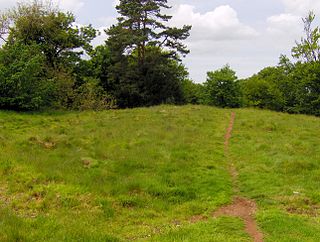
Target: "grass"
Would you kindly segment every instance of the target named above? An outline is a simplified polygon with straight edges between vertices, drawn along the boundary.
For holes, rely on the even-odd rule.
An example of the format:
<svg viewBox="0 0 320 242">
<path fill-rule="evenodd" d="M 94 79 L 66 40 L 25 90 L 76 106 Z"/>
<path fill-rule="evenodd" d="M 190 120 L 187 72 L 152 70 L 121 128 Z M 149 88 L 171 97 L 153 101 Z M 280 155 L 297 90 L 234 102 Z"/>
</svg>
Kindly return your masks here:
<svg viewBox="0 0 320 242">
<path fill-rule="evenodd" d="M 319 241 L 320 227 L 320 159 L 320 138 L 319 134 L 320 126 L 319 118 L 297 115 L 281 114 L 268 111 L 246 110 L 237 110 L 237 118 L 231 143 L 231 154 L 239 172 L 239 185 L 242 195 L 249 197 L 257 201 L 259 206 L 259 211 L 257 218 L 264 233 L 266 241 Z"/>
<path fill-rule="evenodd" d="M 233 194 L 231 178 L 228 172 L 228 162 L 224 155 L 224 136 L 232 110 L 236 112 L 236 121 L 230 145 L 230 155 L 239 172 L 238 185 L 242 196 L 254 199 L 258 204 L 257 221 L 267 241 L 318 241 L 320 230 L 320 166 L 319 159 L 320 149 L 319 118 L 246 109 L 225 110 L 202 106 L 160 106 L 158 107 L 100 112 L 31 114 L 22 114 L 0 111 L 0 241 L 203 241 L 251 241 L 244 231 L 244 224 L 240 219 L 227 217 L 213 218 L 212 211 L 231 202 Z"/>
<path fill-rule="evenodd" d="M 110 241 L 147 240 L 156 236 L 158 241 L 167 241 L 171 234 L 179 241 L 194 238 L 200 233 L 206 238 L 217 237 L 217 241 L 228 236 L 229 231 L 223 228 L 223 224 L 236 224 L 234 241 L 249 239 L 242 231 L 242 222 L 237 219 L 216 220 L 194 224 L 190 222 L 195 215 L 210 217 L 213 210 L 231 201 L 232 189 L 223 152 L 223 139 L 230 112 L 213 108 L 192 106 L 178 107 L 161 106 L 153 108 L 117 111 L 49 114 L 20 114 L 9 112 L 0 112 L 0 200 L 3 204 L 0 214 L 0 240 L 9 241 Z M 210 232 L 209 227 L 216 227 Z"/>
</svg>

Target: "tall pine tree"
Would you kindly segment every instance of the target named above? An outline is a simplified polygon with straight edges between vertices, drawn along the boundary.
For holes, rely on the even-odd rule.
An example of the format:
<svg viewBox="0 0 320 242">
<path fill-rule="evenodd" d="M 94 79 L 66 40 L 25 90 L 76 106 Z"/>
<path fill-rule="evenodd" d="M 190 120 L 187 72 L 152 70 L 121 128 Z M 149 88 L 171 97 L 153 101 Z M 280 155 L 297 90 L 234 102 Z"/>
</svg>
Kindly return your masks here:
<svg viewBox="0 0 320 242">
<path fill-rule="evenodd" d="M 191 26 L 186 25 L 181 28 L 170 27 L 167 22 L 173 17 L 162 13 L 165 10 L 170 8 L 166 0 L 120 0 L 119 4 L 116 8 L 119 14 L 118 23 L 107 30 L 108 40 L 106 41 L 111 54 L 111 65 L 108 71 L 108 78 L 107 82 L 102 83 L 106 89 L 112 93 L 116 98 L 120 107 L 129 107 L 149 105 L 155 105 L 166 102 L 175 103 L 180 102 L 182 93 L 182 80 L 185 76 L 186 71 L 184 66 L 180 62 L 180 55 L 185 56 L 189 51 L 182 41 L 188 38 Z"/>
<path fill-rule="evenodd" d="M 181 28 L 170 27 L 165 24 L 173 17 L 162 13 L 161 13 L 163 9 L 168 9 L 171 7 L 167 5 L 167 0 L 120 0 L 119 4 L 116 8 L 120 16 L 118 19 L 118 24 L 113 26 L 105 32 L 109 35 L 108 43 L 111 48 L 123 54 L 126 53 L 130 53 L 134 50 L 137 50 L 138 61 L 140 64 L 144 62 L 146 55 L 147 46 L 154 46 L 168 49 L 171 57 L 178 58 L 178 54 L 186 55 L 190 52 L 181 41 L 189 37 L 189 33 L 191 26 L 186 25 Z"/>
</svg>

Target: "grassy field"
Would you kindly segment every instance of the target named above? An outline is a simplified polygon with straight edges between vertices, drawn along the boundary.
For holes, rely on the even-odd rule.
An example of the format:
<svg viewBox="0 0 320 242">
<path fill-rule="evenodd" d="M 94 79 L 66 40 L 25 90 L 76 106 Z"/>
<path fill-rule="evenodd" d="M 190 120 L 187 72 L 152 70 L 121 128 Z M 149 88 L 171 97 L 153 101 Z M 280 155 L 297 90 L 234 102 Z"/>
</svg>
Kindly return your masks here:
<svg viewBox="0 0 320 242">
<path fill-rule="evenodd" d="M 258 203 L 259 209 L 257 220 L 265 235 L 267 241 L 279 241 L 283 242 L 296 241 L 320 241 L 320 118 L 297 115 L 292 115 L 276 113 L 268 111 L 244 110 L 237 110 L 237 120 L 235 124 L 231 147 L 232 158 L 235 162 L 239 173 L 239 186 L 242 194 L 253 199 Z"/>
<path fill-rule="evenodd" d="M 320 230 L 320 169 L 319 156 L 320 152 L 319 119 L 313 117 L 297 116 L 254 110 L 225 110 L 201 106 L 188 106 L 182 107 L 161 106 L 152 108 L 98 112 L 38 114 L 20 114 L 0 111 L 0 241 L 216 241 L 251 241 L 244 231 L 244 224 L 240 219 L 227 217 L 212 218 L 213 211 L 232 200 L 233 193 L 231 177 L 228 172 L 228 162 L 224 155 L 224 135 L 232 111 L 237 114 L 230 150 L 231 157 L 239 171 L 239 186 L 241 195 L 256 200 L 259 208 L 257 219 L 266 241 L 318 241 Z"/>
</svg>

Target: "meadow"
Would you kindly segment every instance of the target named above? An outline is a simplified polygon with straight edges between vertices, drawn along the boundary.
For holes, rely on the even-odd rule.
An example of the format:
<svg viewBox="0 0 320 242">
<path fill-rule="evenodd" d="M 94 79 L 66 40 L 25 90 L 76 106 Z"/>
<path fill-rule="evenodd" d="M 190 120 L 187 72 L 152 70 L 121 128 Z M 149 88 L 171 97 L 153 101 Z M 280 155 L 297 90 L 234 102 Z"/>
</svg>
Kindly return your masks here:
<svg viewBox="0 0 320 242">
<path fill-rule="evenodd" d="M 244 223 L 238 218 L 224 216 L 217 218 L 212 216 L 213 212 L 222 206 L 230 203 L 234 194 L 232 179 L 229 173 L 229 162 L 224 153 L 224 135 L 228 126 L 231 112 L 236 113 L 233 135 L 230 141 L 230 156 L 239 174 L 237 184 L 241 196 L 256 200 L 258 207 L 256 219 L 266 241 L 317 241 L 320 233 L 320 197 L 319 134 L 320 122 L 319 118 L 247 109 L 233 110 L 191 105 L 182 107 L 168 106 L 98 112 L 74 112 L 28 113 L 0 112 L 0 241 L 251 241 L 250 237 L 244 232 Z"/>
</svg>

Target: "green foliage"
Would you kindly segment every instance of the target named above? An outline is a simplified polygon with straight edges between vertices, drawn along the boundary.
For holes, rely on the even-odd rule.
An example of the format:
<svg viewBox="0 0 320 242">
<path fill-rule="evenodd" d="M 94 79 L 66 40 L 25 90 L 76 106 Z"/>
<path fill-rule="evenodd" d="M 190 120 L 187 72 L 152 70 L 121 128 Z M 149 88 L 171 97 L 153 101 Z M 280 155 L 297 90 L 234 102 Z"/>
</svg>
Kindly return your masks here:
<svg viewBox="0 0 320 242">
<path fill-rule="evenodd" d="M 56 69 L 61 68 L 72 67 L 72 63 L 79 60 L 82 53 L 82 51 L 75 51 L 75 49 L 80 48 L 90 51 L 91 49 L 90 42 L 96 35 L 96 31 L 90 26 L 91 25 L 79 28 L 74 25 L 75 17 L 70 13 L 66 13 L 62 12 L 57 9 L 52 8 L 52 4 L 39 1 L 35 1 L 31 3 L 19 3 L 16 8 L 11 9 L 8 13 L 8 16 L 12 23 L 9 30 L 8 41 L 7 39 L 8 44 L 19 42 L 23 43 L 27 45 L 31 43 L 36 43 L 44 54 L 46 58 L 48 66 L 53 67 Z"/>
<path fill-rule="evenodd" d="M 0 109 L 27 110 L 37 110 L 46 106 L 50 105 L 50 95 L 54 88 L 54 82 L 46 80 L 45 69 L 45 57 L 40 50 L 39 46 L 35 44 L 26 45 L 20 44 L 15 44 L 11 45 L 8 45 L 0 49 Z"/>
<path fill-rule="evenodd" d="M 146 52 L 145 61 L 142 65 L 138 66 L 137 60 L 135 64 L 135 69 L 139 69 L 139 78 L 141 82 L 141 86 L 143 102 L 143 105 L 151 106 L 152 105 L 157 105 L 165 103 L 170 104 L 177 104 L 183 102 L 182 83 L 187 77 L 188 73 L 184 65 L 175 60 L 167 58 L 168 52 L 163 51 L 159 48 L 153 47 L 149 47 Z"/>
<path fill-rule="evenodd" d="M 107 90 L 112 87 L 108 85 L 109 73 L 109 69 L 112 63 L 111 56 L 110 48 L 106 45 L 100 45 L 95 48 L 91 53 L 91 58 L 89 62 L 91 64 L 91 68 L 93 72 L 94 77 L 98 78 L 99 79 L 101 83 L 105 84 L 105 89 Z"/>
<path fill-rule="evenodd" d="M 163 103 L 184 103 L 182 83 L 187 77 L 188 73 L 185 68 L 178 60 L 178 53 L 185 55 L 188 51 L 181 41 L 186 39 L 189 35 L 190 26 L 185 26 L 181 29 L 166 26 L 165 24 L 171 17 L 161 13 L 163 9 L 169 8 L 166 0 L 142 1 L 121 1 L 117 9 L 120 15 L 117 25 L 111 27 L 108 31 L 109 38 L 106 45 L 100 46 L 93 49 L 90 43 L 97 33 L 91 25 L 79 28 L 75 24 L 75 16 L 71 13 L 65 13 L 54 7 L 51 2 L 44 2 L 40 0 L 29 3 L 19 3 L 13 8 L 0 14 L 0 37 L 5 40 L 5 48 L 9 49 L 19 45 L 27 49 L 34 46 L 41 56 L 41 61 L 36 55 L 32 58 L 34 75 L 23 77 L 13 85 L 18 85 L 20 81 L 26 85 L 37 77 L 39 80 L 35 81 L 26 92 L 21 91 L 19 97 L 3 88 L 3 98 L 2 108 L 31 110 L 38 110 L 43 108 L 64 109 L 72 108 L 81 109 L 113 107 L 116 100 L 118 107 L 131 107 L 157 105 Z M 25 100 L 21 101 L 27 107 L 17 103 L 22 94 L 34 99 L 26 104 Z M 5 74 L 8 78 L 14 73 L 9 73 L 10 68 L 15 70 L 16 66 L 9 66 Z M 21 62 L 21 58 L 10 56 L 12 60 L 9 64 L 16 62 Z M 90 59 L 80 59 L 85 50 Z M 14 102 L 4 97 L 16 98 Z M 36 89 L 42 90 L 41 95 Z"/>
<path fill-rule="evenodd" d="M 292 50 L 293 57 L 299 60 L 297 63 L 291 63 L 289 59 L 285 56 L 280 56 L 280 61 L 278 66 L 265 68 L 256 75 L 241 82 L 241 86 L 245 105 L 271 109 L 271 110 L 284 111 L 291 113 L 299 113 L 310 114 L 320 116 L 320 97 L 320 69 L 319 58 L 320 48 L 319 44 L 320 34 L 319 26 L 313 29 L 312 26 L 315 16 L 311 11 L 306 18 L 303 18 L 304 25 L 305 37 L 301 39 L 301 42 L 296 42 L 296 46 Z"/>
<path fill-rule="evenodd" d="M 202 84 L 198 84 L 193 82 L 192 80 L 186 79 L 184 81 L 183 79 L 182 85 L 183 99 L 184 103 L 193 104 L 204 104 L 205 95 L 204 94 L 204 88 Z"/>
<path fill-rule="evenodd" d="M 180 64 L 178 54 L 186 55 L 189 52 L 186 47 L 182 42 L 188 37 L 191 26 L 185 26 L 181 29 L 173 27 L 166 26 L 166 22 L 172 17 L 161 13 L 163 9 L 168 9 L 167 0 L 155 0 L 147 1 L 143 0 L 133 1 L 121 0 L 117 8 L 119 14 L 118 23 L 110 28 L 106 31 L 109 37 L 106 43 L 110 52 L 110 66 L 104 70 L 104 75 L 101 82 L 105 89 L 113 95 L 116 99 L 119 107 L 130 107 L 155 105 L 163 103 L 182 103 L 183 99 L 182 94 L 182 81 L 186 78 L 187 73 L 183 65 Z"/>
<path fill-rule="evenodd" d="M 64 109 L 77 107 L 81 109 L 91 107 L 96 103 L 100 109 L 108 98 L 106 94 L 101 94 L 101 88 L 89 81 L 85 82 L 100 75 L 99 69 L 95 64 L 103 65 L 104 63 L 93 63 L 90 67 L 90 62 L 81 60 L 81 56 L 84 50 L 88 53 L 94 55 L 90 42 L 96 35 L 96 31 L 91 26 L 79 27 L 75 26 L 75 19 L 73 14 L 61 12 L 57 9 L 52 7 L 52 3 L 45 3 L 41 1 L 35 1 L 31 3 L 20 3 L 15 7 L 1 14 L 0 23 L 1 31 L 0 36 L 5 40 L 5 44 L 1 50 L 1 76 L 1 97 L 0 108 L 20 110 L 37 110 L 45 108 L 53 108 Z M 83 96 L 81 100 L 80 96 L 80 92 Z M 97 101 L 92 99 L 97 97 Z M 7 34 L 7 38 L 3 37 Z M 87 98 L 86 103 L 84 97 Z"/>
<path fill-rule="evenodd" d="M 300 63 L 293 64 L 283 59 L 277 67 L 269 67 L 264 69 L 257 74 L 247 79 L 240 82 L 243 95 L 244 105 L 269 109 L 279 111 L 283 111 L 291 113 L 300 113 L 316 115 L 320 115 L 319 110 L 320 105 L 319 100 L 320 86 L 319 82 L 320 78 L 320 65 L 318 62 Z"/>
<path fill-rule="evenodd" d="M 319 116 L 320 114 L 320 62 L 314 62 L 312 63 L 297 63 L 290 77 L 294 86 L 293 86 L 295 93 L 295 100 L 294 111 L 298 113 L 302 113 L 315 115 Z"/>
<path fill-rule="evenodd" d="M 212 105 L 220 107 L 240 107 L 240 91 L 239 86 L 236 80 L 237 80 L 236 74 L 231 68 L 227 65 L 222 68 L 216 71 L 207 73 L 207 80 L 204 84 L 206 95 L 206 104 Z"/>
<path fill-rule="evenodd" d="M 164 51 L 157 47 L 150 47 L 146 47 L 145 60 L 143 63 L 139 63 L 138 54 L 135 50 L 131 55 L 126 57 L 120 62 L 112 63 L 112 59 L 109 68 L 103 70 L 101 77 L 101 83 L 104 87 L 117 101 L 118 107 L 126 107 L 147 106 L 156 105 L 164 103 L 173 103 L 175 104 L 183 102 L 182 83 L 187 77 L 188 73 L 186 69 L 181 63 L 174 59 L 168 58 L 168 52 Z"/>
<path fill-rule="evenodd" d="M 284 91 L 281 87 L 282 78 L 286 78 L 283 74 L 281 69 L 276 67 L 268 67 L 259 72 L 258 74 L 251 77 L 246 80 L 241 80 L 241 87 L 244 98 L 244 103 L 246 106 L 250 106 L 280 111 L 284 110 L 285 102 Z"/>
<path fill-rule="evenodd" d="M 80 86 L 74 91 L 73 104 L 73 109 L 82 110 L 80 111 L 87 110 L 102 110 L 109 109 L 117 107 L 116 106 L 115 100 L 107 94 L 104 90 L 99 84 L 97 80 L 93 79 L 88 79 L 90 80 L 87 80 Z"/>
<path fill-rule="evenodd" d="M 162 10 L 171 8 L 167 5 L 168 0 L 137 0 L 133 1 L 125 0 L 120 0 L 119 4 L 116 8 L 119 14 L 117 25 L 114 25 L 105 32 L 109 35 L 108 44 L 112 50 L 119 53 L 118 56 L 128 52 L 138 51 L 137 52 L 138 63 L 144 63 L 146 56 L 147 46 L 151 46 L 170 49 L 170 55 L 177 58 L 177 52 L 184 55 L 189 53 L 185 45 L 181 44 L 181 40 L 185 40 L 188 37 L 191 26 L 184 26 L 181 29 L 173 27 L 166 26 L 166 22 L 173 17 L 162 13 Z"/>
</svg>

